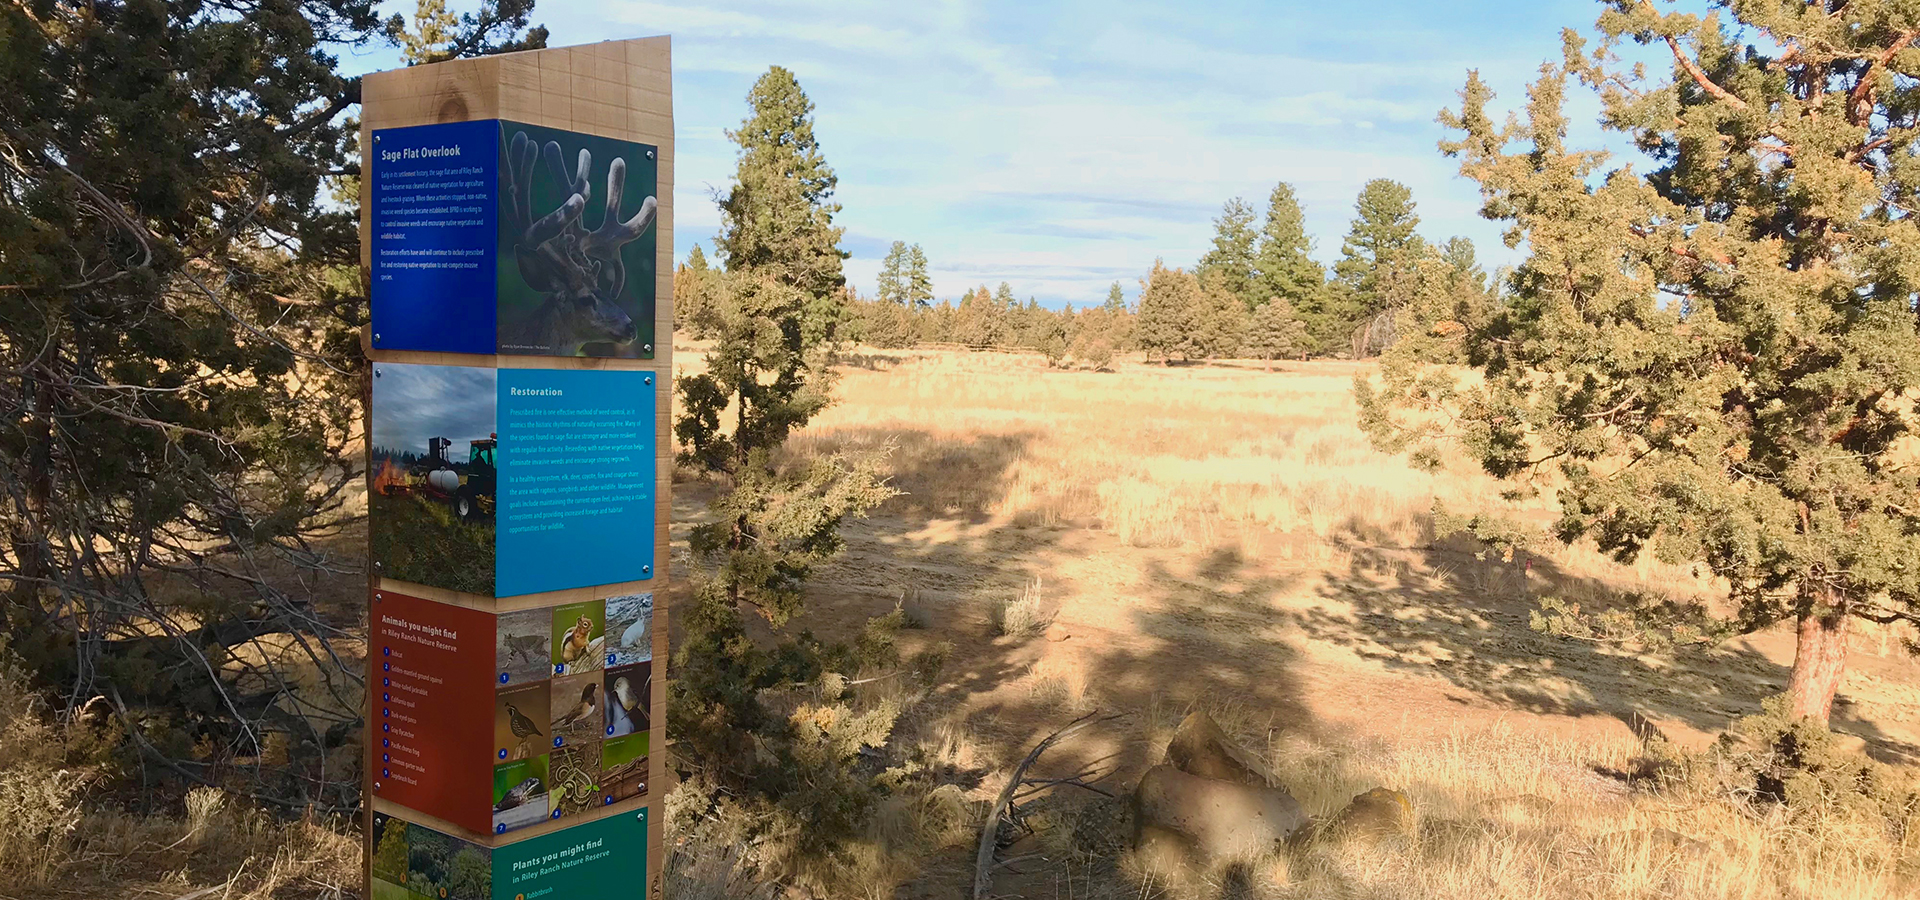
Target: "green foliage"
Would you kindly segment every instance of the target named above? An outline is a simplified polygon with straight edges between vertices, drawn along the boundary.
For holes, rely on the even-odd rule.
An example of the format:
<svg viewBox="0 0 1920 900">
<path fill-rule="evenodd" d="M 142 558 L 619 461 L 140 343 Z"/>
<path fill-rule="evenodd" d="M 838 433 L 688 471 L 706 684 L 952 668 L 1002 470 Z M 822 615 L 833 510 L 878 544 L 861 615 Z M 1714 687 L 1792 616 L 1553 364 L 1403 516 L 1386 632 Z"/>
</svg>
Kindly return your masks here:
<svg viewBox="0 0 1920 900">
<path fill-rule="evenodd" d="M 676 329 L 682 330 L 696 338 L 711 338 L 718 328 L 719 319 L 727 301 L 726 272 L 710 266 L 700 245 L 696 244 L 692 249 L 686 262 L 677 267 L 674 282 L 674 316 Z"/>
<path fill-rule="evenodd" d="M 877 277 L 876 299 L 883 303 L 906 305 L 905 287 L 907 260 L 907 246 L 904 241 L 895 240 L 884 259 Z"/>
<path fill-rule="evenodd" d="M 1272 297 L 1284 298 L 1290 308 L 1304 314 L 1318 314 L 1323 309 L 1326 297 L 1325 270 L 1320 264 L 1311 258 L 1312 242 L 1306 233 L 1304 214 L 1291 185 L 1283 182 L 1276 185 L 1271 193 L 1256 258 L 1257 281 L 1254 291 L 1257 305 Z"/>
<path fill-rule="evenodd" d="M 1375 179 L 1365 184 L 1355 203 L 1355 215 L 1342 247 L 1342 257 L 1334 266 L 1335 285 L 1322 305 L 1306 315 L 1309 331 L 1324 350 L 1343 346 L 1355 329 L 1384 310 L 1401 308 L 1413 302 L 1420 293 L 1420 263 L 1428 256 L 1428 248 L 1415 230 L 1419 222 L 1409 188 L 1389 179 Z"/>
<path fill-rule="evenodd" d="M 1220 216 L 1214 220 L 1216 230 L 1212 248 L 1200 259 L 1193 272 L 1198 276 L 1212 275 L 1218 278 L 1225 291 L 1242 302 L 1248 312 L 1261 298 L 1261 288 L 1256 275 L 1256 245 L 1261 233 L 1254 228 L 1255 210 L 1241 198 L 1233 198 L 1226 202 Z"/>
<path fill-rule="evenodd" d="M 328 544 L 349 517 L 342 500 L 364 471 L 349 437 L 358 433 L 362 376 L 357 329 L 365 322 L 356 210 L 327 203 L 328 189 L 358 169 L 349 110 L 359 102 L 359 82 L 336 71 L 338 49 L 381 38 L 381 22 L 367 0 L 221 5 L 157 0 L 132 4 L 26 3 L 0 11 L 0 364 L 0 626 L 58 708 L 97 697 L 118 716 L 143 723 L 126 737 L 148 759 L 171 754 L 145 784 L 176 777 L 208 782 L 227 772 L 262 796 L 296 805 L 351 806 L 358 780 L 320 766 L 354 732 L 360 671 L 347 669 L 325 639 L 338 628 L 316 617 L 304 575 L 341 565 Z M 245 645 L 271 633 L 298 633 L 318 676 L 293 717 L 281 671 L 267 671 Z M 516 25 L 472 18 L 448 31 L 455 53 L 490 49 Z"/>
<path fill-rule="evenodd" d="M 449 11 L 444 0 L 416 0 L 416 9 L 410 20 L 396 12 L 383 24 L 387 39 L 399 46 L 409 66 L 467 57 L 545 48 L 549 31 L 543 26 L 528 26 L 534 0 L 485 0 L 478 11 L 457 15 Z"/>
<path fill-rule="evenodd" d="M 826 363 L 830 335 L 813 326 L 822 303 L 845 304 L 839 272 L 838 228 L 831 225 L 831 173 L 812 141 L 811 105 L 787 71 L 775 67 L 751 91 L 748 123 L 732 135 L 741 148 L 736 184 L 723 203 L 725 223 L 715 245 L 725 248 L 729 291 L 720 308 L 706 371 L 680 380 L 679 462 L 726 486 L 710 507 L 713 517 L 688 535 L 694 558 L 713 566 L 684 610 L 668 724 L 676 753 L 735 802 L 753 810 L 759 841 L 792 849 L 787 863 L 841 861 L 881 792 L 855 764 L 861 747 L 885 744 L 898 708 L 853 709 L 844 693 L 846 672 L 893 661 L 889 621 L 875 625 L 852 647 L 829 646 L 788 628 L 804 611 L 805 585 L 813 570 L 841 551 L 840 525 L 895 494 L 880 478 L 877 459 L 797 458 L 782 451 L 787 438 L 828 404 L 832 385 Z M 775 639 L 760 642 L 748 634 L 747 615 L 762 618 Z M 795 704 L 795 687 L 816 692 L 812 700 Z"/>
<path fill-rule="evenodd" d="M 908 248 L 906 259 L 906 274 L 904 288 L 905 304 L 917 310 L 923 310 L 930 306 L 933 298 L 932 284 L 925 255 L 920 245 L 914 244 Z"/>
<path fill-rule="evenodd" d="M 387 496 L 376 492 L 369 494 L 369 541 L 373 558 L 384 561 L 383 576 L 418 583 L 436 583 L 468 593 L 490 594 L 495 588 L 495 529 L 462 521 L 447 504 L 416 495 Z"/>
<path fill-rule="evenodd" d="M 976 349 L 1012 346 L 1017 332 L 1012 328 L 1006 303 L 995 298 L 984 285 L 962 297 L 954 317 L 952 339 Z"/>
<path fill-rule="evenodd" d="M 1128 306 L 1120 283 L 1116 281 L 1111 286 L 1102 309 L 1110 315 L 1117 316 L 1123 315 L 1129 312 Z"/>
<path fill-rule="evenodd" d="M 395 884 L 405 884 L 408 859 L 407 826 L 403 821 L 389 819 L 376 845 L 370 867 L 373 876 Z"/>
<path fill-rule="evenodd" d="M 1716 799 L 1728 798 L 1758 813 L 1776 812 L 1785 823 L 1803 826 L 1845 818 L 1878 826 L 1896 844 L 1920 835 L 1920 791 L 1909 773 L 1884 765 L 1841 745 L 1840 738 L 1819 723 L 1795 714 L 1787 697 L 1765 699 L 1761 713 L 1740 718 L 1704 752 L 1692 753 L 1655 741 L 1640 766 L 1667 792 Z"/>
<path fill-rule="evenodd" d="M 1442 353 L 1433 334 L 1395 346 L 1378 385 L 1358 386 L 1364 424 L 1383 448 L 1425 450 L 1452 439 L 1490 473 L 1520 481 L 1550 463 L 1561 482 L 1559 540 L 1590 540 L 1623 562 L 1649 551 L 1666 562 L 1698 562 L 1729 584 L 1741 628 L 1756 629 L 1784 619 L 1803 623 L 1792 688 L 1794 713 L 1824 723 L 1840 677 L 1846 619 L 1915 621 L 1920 612 L 1920 479 L 1909 449 L 1920 414 L 1920 331 L 1913 298 L 1920 285 L 1920 229 L 1908 213 L 1920 182 L 1912 151 L 1920 148 L 1920 89 L 1907 73 L 1916 62 L 1903 36 L 1920 27 L 1920 12 L 1890 0 L 1867 0 L 1811 17 L 1800 4 L 1734 4 L 1732 22 L 1638 4 L 1608 4 L 1594 48 L 1570 30 L 1563 64 L 1547 67 L 1532 87 L 1524 119 L 1498 126 L 1486 111 L 1492 93 L 1475 72 L 1442 122 L 1458 134 L 1442 146 L 1482 188 L 1485 215 L 1507 222 L 1509 246 L 1525 241 L 1530 257 L 1508 277 L 1505 296 L 1477 301 L 1456 323 Z M 1625 133 L 1660 163 L 1648 176 L 1606 167 L 1607 155 L 1565 146 L 1564 93 L 1571 78 L 1600 93 L 1607 127 Z M 1621 66 L 1614 53 L 1625 40 L 1672 52 L 1669 78 Z M 1483 378 L 1476 384 L 1430 362 L 1463 360 Z"/>
<path fill-rule="evenodd" d="M 837 245 L 845 229 L 831 223 L 840 206 L 830 201 L 838 179 L 824 158 L 814 134 L 813 105 L 789 70 L 775 65 L 755 83 L 748 96 L 750 112 L 739 128 L 726 133 L 741 149 L 734 184 L 719 201 L 723 227 L 714 242 L 716 253 L 730 274 L 752 272 L 802 292 L 807 299 L 803 326 L 811 343 L 832 342 L 846 315 L 840 289 L 846 284 L 841 266 L 848 254 Z"/>
<path fill-rule="evenodd" d="M 1309 346 L 1305 325 L 1295 313 L 1289 301 L 1283 296 L 1276 295 L 1256 308 L 1250 320 L 1245 345 L 1246 352 L 1254 358 L 1268 360 L 1298 358 L 1306 352 Z"/>
<path fill-rule="evenodd" d="M 1625 596 L 1619 605 L 1593 611 L 1583 610 L 1580 605 L 1552 596 L 1540 598 L 1536 609 L 1529 612 L 1529 625 L 1532 630 L 1561 637 L 1644 650 L 1668 650 L 1679 646 L 1715 644 L 1733 635 L 1735 630 L 1724 620 L 1713 615 L 1702 603 L 1678 601 L 1660 594 L 1633 593 Z"/>
<path fill-rule="evenodd" d="M 1230 277 L 1216 268 L 1203 273 L 1199 278 L 1200 288 L 1198 303 L 1193 315 L 1193 332 L 1189 341 L 1194 358 L 1228 358 L 1238 355 L 1243 345 L 1248 327 L 1249 311 L 1241 296 L 1233 290 Z"/>
<path fill-rule="evenodd" d="M 1196 313 L 1201 303 L 1199 282 L 1189 273 L 1177 268 L 1168 268 L 1157 258 L 1148 277 L 1143 279 L 1136 319 L 1136 342 L 1151 360 L 1194 359 L 1199 351 L 1192 341 L 1196 331 Z"/>
</svg>

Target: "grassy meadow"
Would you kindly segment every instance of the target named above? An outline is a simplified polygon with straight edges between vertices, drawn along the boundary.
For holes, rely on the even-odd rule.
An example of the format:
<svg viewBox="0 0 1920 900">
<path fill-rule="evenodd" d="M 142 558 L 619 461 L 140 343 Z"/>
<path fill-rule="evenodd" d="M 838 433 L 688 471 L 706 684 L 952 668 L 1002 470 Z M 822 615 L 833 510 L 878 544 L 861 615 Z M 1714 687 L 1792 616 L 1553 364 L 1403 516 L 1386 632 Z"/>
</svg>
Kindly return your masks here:
<svg viewBox="0 0 1920 900">
<path fill-rule="evenodd" d="M 1127 855 L 1124 805 L 1083 791 L 1049 797 L 1005 856 L 1029 857 L 995 877 L 995 893 L 1040 897 L 1901 897 L 1919 892 L 1920 836 L 1889 836 L 1861 823 L 1792 821 L 1642 790 L 1630 776 L 1648 738 L 1695 750 L 1786 685 L 1792 636 L 1778 630 L 1706 646 L 1601 631 L 1569 638 L 1532 627 L 1542 603 L 1592 614 L 1664 602 L 1711 604 L 1720 588 L 1687 567 L 1615 563 L 1590 549 L 1536 541 L 1509 553 L 1437 532 L 1434 513 L 1499 513 L 1533 529 L 1554 519 L 1551 485 L 1536 499 L 1503 501 L 1500 485 L 1457 459 L 1430 475 L 1371 449 L 1355 424 L 1350 384 L 1367 363 L 1218 364 L 1172 368 L 1127 361 L 1106 372 L 1050 370 L 1037 355 L 942 350 L 860 351 L 844 357 L 834 405 L 789 443 L 795 454 L 882 453 L 899 496 L 848 530 L 849 550 L 811 585 L 810 627 L 841 635 L 898 606 L 906 612 L 905 651 L 942 647 L 947 666 L 900 734 L 983 805 L 1036 740 L 1088 710 L 1120 716 L 1053 750 L 1046 767 L 1067 773 L 1092 765 L 1120 795 L 1159 755 L 1181 713 L 1204 708 L 1270 764 L 1310 814 L 1326 814 L 1375 785 L 1407 791 L 1421 828 L 1412 848 L 1321 848 L 1226 876 L 1174 879 Z M 1918 669 L 1892 630 L 1860 633 L 1834 723 L 1844 745 L 1907 768 L 1920 761 Z M 881 866 L 845 885 L 867 896 L 960 897 L 971 885 L 972 835 L 965 831 L 903 872 Z M 682 896 L 732 896 L 729 860 L 683 845 L 673 877 Z M 711 487 L 686 479 L 675 486 L 675 536 L 699 518 Z M 676 354 L 680 374 L 699 370 L 699 345 Z M 899 834 L 875 834 L 877 848 L 911 844 Z M 689 573 L 682 543 L 676 547 L 677 584 Z"/>
</svg>

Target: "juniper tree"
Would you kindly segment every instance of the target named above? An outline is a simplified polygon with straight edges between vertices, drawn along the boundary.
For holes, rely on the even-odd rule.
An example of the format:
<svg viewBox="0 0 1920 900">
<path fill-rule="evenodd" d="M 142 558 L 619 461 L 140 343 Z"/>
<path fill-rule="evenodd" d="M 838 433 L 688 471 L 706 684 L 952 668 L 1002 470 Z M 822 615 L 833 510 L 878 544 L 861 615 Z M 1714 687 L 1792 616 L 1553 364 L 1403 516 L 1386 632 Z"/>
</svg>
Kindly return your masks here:
<svg viewBox="0 0 1920 900">
<path fill-rule="evenodd" d="M 1199 261 L 1194 270 L 1196 276 L 1211 273 L 1217 274 L 1226 290 L 1244 303 L 1249 311 L 1254 304 L 1256 271 L 1256 244 L 1260 234 L 1254 227 L 1255 210 L 1241 198 L 1233 198 L 1224 204 L 1221 215 L 1214 220 L 1216 230 L 1212 247 Z"/>
<path fill-rule="evenodd" d="M 1210 359 L 1234 357 L 1241 351 L 1248 323 L 1249 313 L 1241 298 L 1232 289 L 1229 279 L 1220 270 L 1211 270 L 1198 277 L 1199 288 L 1189 343 L 1194 357 Z"/>
<path fill-rule="evenodd" d="M 361 677 L 329 641 L 341 633 L 315 610 L 310 576 L 357 565 L 353 549 L 340 544 L 345 496 L 361 470 L 350 443 L 359 413 L 358 326 L 365 321 L 355 210 L 327 203 L 328 180 L 355 172 L 350 113 L 359 102 L 359 81 L 339 74 L 335 52 L 382 38 L 374 5 L 363 0 L 301 0 L 276 5 L 44 0 L 0 6 L 0 511 L 0 629 L 57 712 L 92 701 L 115 715 L 149 774 L 203 781 L 245 777 L 255 796 L 292 805 L 350 806 L 357 785 L 348 772 L 323 768 L 356 732 Z M 452 44 L 460 53 L 492 49 L 524 27 L 524 2 L 471 29 L 456 29 Z M 315 679 L 295 694 L 283 671 L 260 660 L 312 667 Z"/>
<path fill-rule="evenodd" d="M 1246 352 L 1254 358 L 1269 361 L 1269 371 L 1273 360 L 1299 357 L 1308 350 L 1308 339 L 1304 325 L 1294 313 L 1291 305 L 1284 296 L 1275 296 L 1255 310 L 1249 321 L 1245 345 Z"/>
<path fill-rule="evenodd" d="M 1920 99 L 1919 10 L 1892 0 L 1733 3 L 1730 21 L 1621 0 L 1604 4 L 1595 45 L 1569 29 L 1563 59 L 1533 84 L 1524 120 L 1498 125 L 1486 113 L 1492 91 L 1471 73 L 1459 108 L 1440 117 L 1458 136 L 1441 145 L 1482 188 L 1485 216 L 1507 222 L 1510 247 L 1526 241 L 1529 256 L 1508 278 L 1505 298 L 1481 321 L 1442 323 L 1395 348 L 1379 388 L 1357 384 L 1367 426 L 1384 447 L 1428 454 L 1441 433 L 1404 412 L 1444 409 L 1461 417 L 1463 445 L 1492 475 L 1521 480 L 1549 470 L 1558 480 L 1560 540 L 1588 539 L 1623 562 L 1648 552 L 1667 562 L 1699 564 L 1726 581 L 1745 630 L 1793 621 L 1798 639 L 1788 692 L 1792 714 L 1825 724 L 1842 677 L 1849 620 L 1920 623 L 1920 475 L 1910 450 L 1920 412 L 1920 336 L 1914 297 L 1920 286 L 1920 233 L 1912 213 L 1920 186 Z M 1605 126 L 1630 137 L 1658 166 L 1644 175 L 1565 144 L 1564 92 L 1571 78 L 1599 92 Z M 1670 76 L 1658 77 L 1616 59 L 1623 41 L 1650 46 L 1672 58 Z M 1485 378 L 1478 387 L 1423 363 L 1446 341 Z"/>
<path fill-rule="evenodd" d="M 1157 258 L 1148 277 L 1143 279 L 1135 325 L 1135 340 L 1149 358 L 1171 362 L 1175 359 L 1190 360 L 1202 355 L 1194 339 L 1198 331 L 1198 315 L 1202 302 L 1200 286 L 1192 274 L 1180 269 L 1167 267 Z"/>
<path fill-rule="evenodd" d="M 725 249 L 728 288 L 705 371 L 679 380 L 681 413 L 674 426 L 681 464 L 717 482 L 724 492 L 710 503 L 712 519 L 690 530 L 692 554 L 712 565 L 684 613 L 668 727 L 678 754 L 738 802 L 751 804 L 763 828 L 801 835 L 794 851 L 833 861 L 841 842 L 854 832 L 874 792 L 851 766 L 861 743 L 883 743 L 892 719 L 845 715 L 835 725 L 781 716 L 767 700 L 768 693 L 819 680 L 870 659 L 885 642 L 854 648 L 826 645 L 791 627 L 803 611 L 806 579 L 843 547 L 839 527 L 890 496 L 871 459 L 798 458 L 781 450 L 790 435 L 828 405 L 832 386 L 826 358 L 831 342 L 814 319 L 824 304 L 843 304 L 839 228 L 832 224 L 834 175 L 812 138 L 811 104 L 787 70 L 774 67 L 750 91 L 748 120 L 730 135 L 740 148 L 735 183 L 723 201 L 723 228 L 715 244 Z M 760 618 L 778 640 L 757 642 L 747 631 L 748 616 Z"/>
<path fill-rule="evenodd" d="M 710 266 L 701 245 L 696 244 L 690 252 L 687 260 L 676 268 L 673 290 L 673 313 L 676 327 L 697 338 L 710 338 L 718 328 L 718 319 L 726 293 L 725 272 Z"/>
</svg>

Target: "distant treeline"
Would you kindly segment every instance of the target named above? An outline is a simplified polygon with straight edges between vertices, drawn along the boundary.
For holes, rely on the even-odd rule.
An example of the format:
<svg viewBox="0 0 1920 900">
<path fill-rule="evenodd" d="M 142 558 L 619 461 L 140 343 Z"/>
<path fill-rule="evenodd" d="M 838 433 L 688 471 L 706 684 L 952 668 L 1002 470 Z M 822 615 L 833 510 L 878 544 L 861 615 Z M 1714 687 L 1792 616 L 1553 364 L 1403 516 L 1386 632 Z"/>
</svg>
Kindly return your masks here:
<svg viewBox="0 0 1920 900">
<path fill-rule="evenodd" d="M 1130 304 L 1120 282 L 1113 283 L 1103 301 L 1059 310 L 1043 308 L 1030 296 L 1023 304 L 1004 281 L 995 290 L 982 285 L 955 298 L 933 302 L 926 258 L 920 246 L 896 241 L 883 262 L 875 295 L 866 297 L 850 286 L 841 291 L 844 307 L 836 336 L 887 349 L 939 343 L 1041 352 L 1053 365 L 1104 367 L 1120 352 L 1140 352 L 1150 360 L 1179 361 L 1219 358 L 1287 359 L 1372 356 L 1394 340 L 1402 310 L 1460 308 L 1463 319 L 1492 300 L 1496 282 L 1477 263 L 1473 244 L 1463 236 L 1432 244 L 1417 234 L 1418 219 L 1409 188 L 1388 179 L 1376 179 L 1362 188 L 1339 259 L 1329 268 L 1316 261 L 1294 188 L 1283 182 L 1272 190 L 1264 220 L 1241 198 L 1230 199 L 1215 222 L 1214 246 L 1191 268 L 1174 268 L 1157 259 Z M 727 290 L 725 274 L 696 246 L 678 271 L 675 293 L 676 326 L 698 338 L 713 333 Z"/>
</svg>

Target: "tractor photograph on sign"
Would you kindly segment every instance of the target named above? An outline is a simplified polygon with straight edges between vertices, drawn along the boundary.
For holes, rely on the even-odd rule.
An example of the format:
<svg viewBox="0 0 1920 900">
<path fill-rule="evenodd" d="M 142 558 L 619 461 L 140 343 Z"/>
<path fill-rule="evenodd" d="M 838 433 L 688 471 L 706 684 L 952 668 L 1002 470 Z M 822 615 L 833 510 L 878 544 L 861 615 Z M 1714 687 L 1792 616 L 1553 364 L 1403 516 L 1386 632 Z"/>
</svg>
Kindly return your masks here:
<svg viewBox="0 0 1920 900">
<path fill-rule="evenodd" d="M 376 566 L 386 578 L 477 594 L 492 594 L 495 580 L 499 436 L 495 420 L 497 374 L 490 368 L 383 363 L 375 367 L 371 446 L 370 534 Z"/>
<path fill-rule="evenodd" d="M 453 456 L 455 441 L 439 436 L 428 438 L 427 454 L 416 459 L 402 470 L 384 470 L 376 474 L 376 486 L 382 494 L 389 497 L 411 494 L 446 503 L 460 520 L 470 522 L 492 519 L 496 506 L 497 467 L 495 461 L 497 435 L 491 434 L 486 438 L 468 441 L 468 450 L 464 460 L 456 461 Z"/>
</svg>

